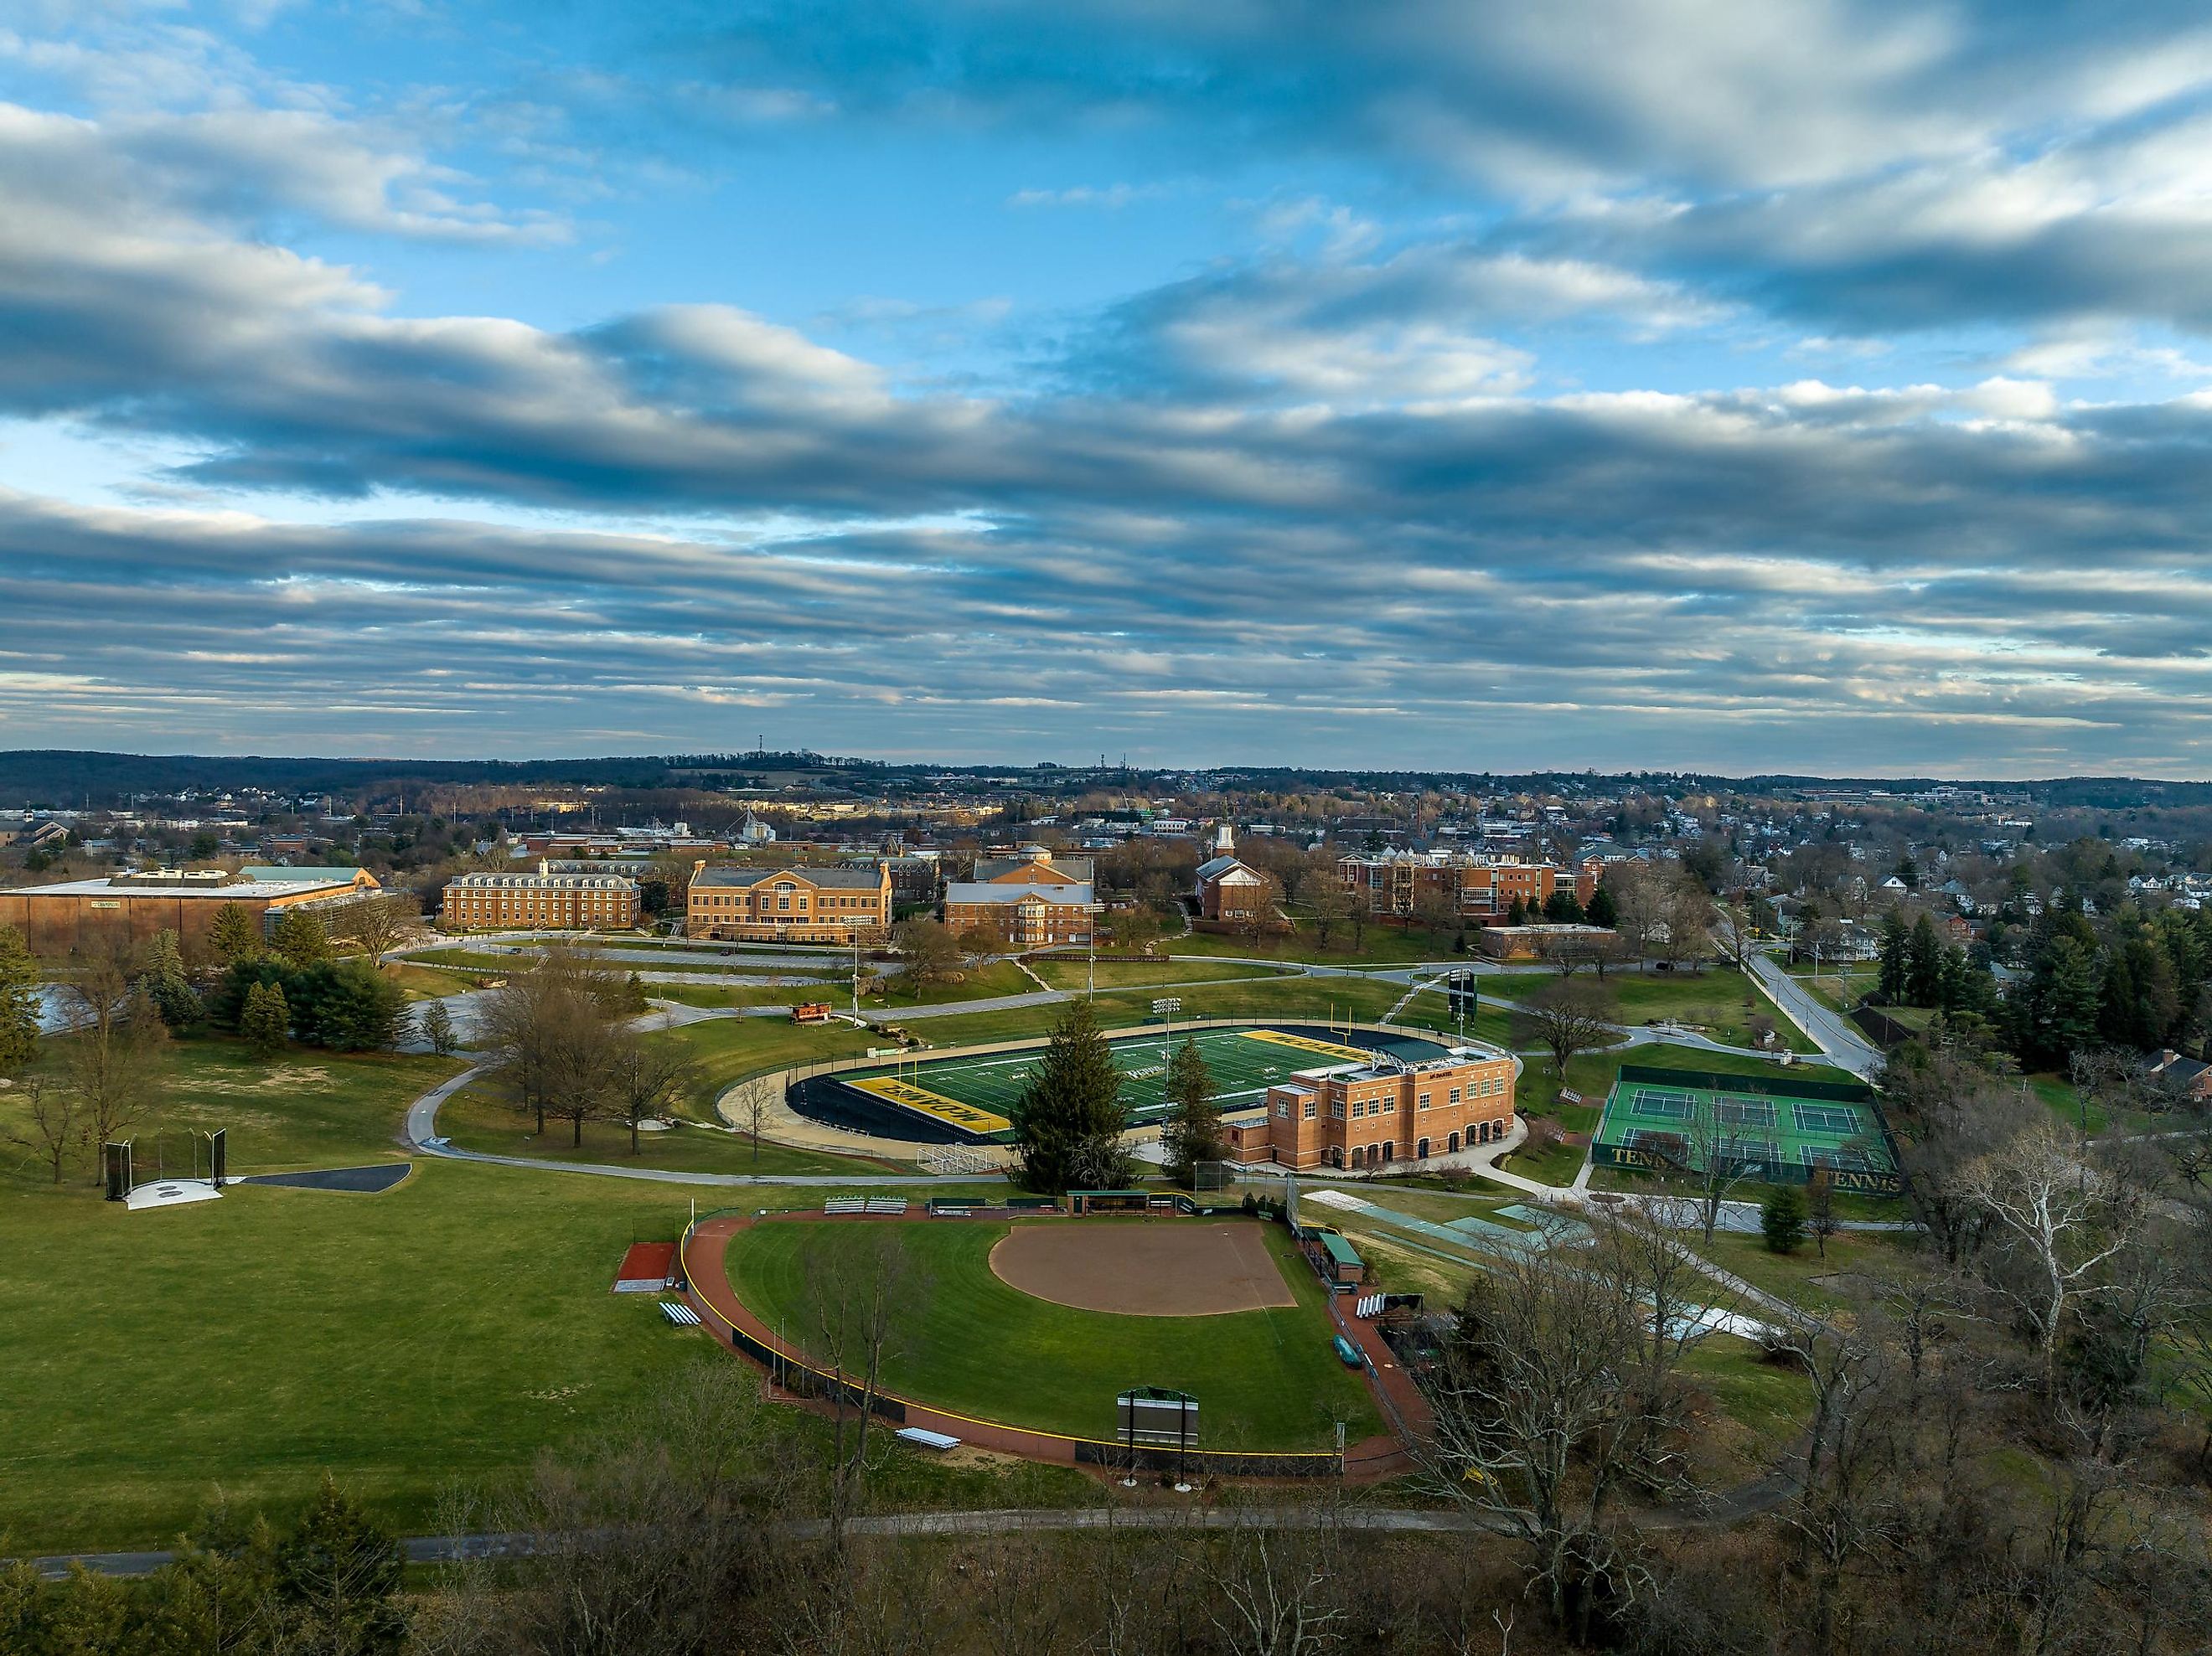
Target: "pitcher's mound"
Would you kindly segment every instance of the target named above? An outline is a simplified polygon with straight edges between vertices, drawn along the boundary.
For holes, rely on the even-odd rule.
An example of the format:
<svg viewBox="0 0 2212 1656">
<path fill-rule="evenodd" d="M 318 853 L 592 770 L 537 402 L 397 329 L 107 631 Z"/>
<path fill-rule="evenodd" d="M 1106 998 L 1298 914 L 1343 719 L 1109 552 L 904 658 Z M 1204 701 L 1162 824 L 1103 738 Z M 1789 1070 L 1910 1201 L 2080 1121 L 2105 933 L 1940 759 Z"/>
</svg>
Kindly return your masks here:
<svg viewBox="0 0 2212 1656">
<path fill-rule="evenodd" d="M 1196 1316 L 1296 1305 L 1257 1222 L 1202 1223 L 1181 1219 L 1127 1223 L 1085 1220 L 1018 1224 L 993 1248 L 988 1260 L 994 1274 L 1011 1286 L 1042 1300 L 1091 1311 L 1141 1316 Z"/>
</svg>

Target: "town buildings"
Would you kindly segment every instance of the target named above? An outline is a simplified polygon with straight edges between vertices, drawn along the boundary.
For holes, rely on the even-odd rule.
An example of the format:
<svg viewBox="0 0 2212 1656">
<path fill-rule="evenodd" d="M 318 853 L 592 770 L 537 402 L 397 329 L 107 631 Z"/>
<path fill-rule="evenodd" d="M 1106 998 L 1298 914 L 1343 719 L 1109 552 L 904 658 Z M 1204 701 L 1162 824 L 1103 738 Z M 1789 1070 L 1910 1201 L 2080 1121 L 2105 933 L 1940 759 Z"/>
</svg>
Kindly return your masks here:
<svg viewBox="0 0 2212 1656">
<path fill-rule="evenodd" d="M 455 877 L 444 889 L 440 925 L 450 931 L 518 927 L 537 930 L 612 931 L 635 928 L 641 914 L 638 882 L 618 873 L 566 871 L 542 860 L 535 872 L 467 873 Z"/>
<path fill-rule="evenodd" d="M 1268 1088 L 1261 1116 L 1224 1125 L 1224 1135 L 1233 1158 L 1244 1163 L 1273 1162 L 1289 1168 L 1373 1168 L 1492 1143 L 1508 1137 L 1513 1126 L 1514 1065 L 1510 1056 L 1456 1056 L 1413 1065 L 1382 1056 L 1367 1063 L 1306 1070 Z"/>
<path fill-rule="evenodd" d="M 732 941 L 809 943 L 845 945 L 880 941 L 887 935 L 892 920 L 893 887 L 887 863 L 879 858 L 870 867 L 713 867 L 698 862 L 686 893 L 685 931 L 691 937 Z"/>
</svg>

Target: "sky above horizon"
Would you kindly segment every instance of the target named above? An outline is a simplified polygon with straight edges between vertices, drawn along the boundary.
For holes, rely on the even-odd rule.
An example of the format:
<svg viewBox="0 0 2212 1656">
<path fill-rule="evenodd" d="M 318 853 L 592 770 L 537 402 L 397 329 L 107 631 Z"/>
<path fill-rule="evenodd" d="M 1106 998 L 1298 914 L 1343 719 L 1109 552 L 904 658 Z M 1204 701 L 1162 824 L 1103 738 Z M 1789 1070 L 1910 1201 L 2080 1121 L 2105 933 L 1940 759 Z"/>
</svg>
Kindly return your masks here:
<svg viewBox="0 0 2212 1656">
<path fill-rule="evenodd" d="M 556 4 L 20 0 L 0 15 L 0 746 L 499 757 L 776 747 L 947 761 L 1533 767 L 1990 776 L 2212 773 L 2212 17 L 2193 5 L 1863 4 L 1844 0 L 1553 0 L 1548 4 L 1130 0 Z"/>
</svg>

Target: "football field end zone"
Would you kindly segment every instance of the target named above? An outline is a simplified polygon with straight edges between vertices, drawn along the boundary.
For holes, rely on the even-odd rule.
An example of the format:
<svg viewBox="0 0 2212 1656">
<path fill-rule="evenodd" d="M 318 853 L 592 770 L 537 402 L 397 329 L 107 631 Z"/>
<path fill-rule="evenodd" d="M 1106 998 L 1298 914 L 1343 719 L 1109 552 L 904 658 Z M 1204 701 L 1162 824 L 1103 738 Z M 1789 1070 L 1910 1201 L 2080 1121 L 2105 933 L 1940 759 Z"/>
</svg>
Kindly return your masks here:
<svg viewBox="0 0 2212 1656">
<path fill-rule="evenodd" d="M 806 1361 L 742 1304 L 729 1280 L 726 1251 L 731 1237 L 758 1222 L 752 1210 L 731 1209 L 696 1216 L 678 1246 L 684 1300 L 699 1312 L 717 1342 L 762 1367 L 772 1397 L 823 1414 L 860 1403 L 852 1383 Z M 890 1423 L 943 1433 L 974 1447 L 1037 1461 L 1078 1466 L 1101 1476 L 1119 1473 L 1130 1465 L 1124 1446 L 1111 1441 L 1013 1425 L 939 1408 L 878 1390 L 873 1410 Z M 1417 1465 L 1409 1447 L 1387 1431 L 1333 1452 L 1188 1451 L 1191 1466 L 1214 1476 L 1262 1482 L 1333 1476 L 1346 1483 L 1370 1483 L 1402 1475 Z M 1138 1449 L 1135 1470 L 1165 1471 L 1174 1467 L 1177 1452 Z M 1378 1412 L 1387 1424 L 1399 1411 L 1378 1396 Z M 1372 1371 L 1366 1377 L 1370 1392 L 1380 1389 Z M 882 1222 L 939 1222 L 908 1219 Z"/>
<path fill-rule="evenodd" d="M 797 1113 L 787 1102 L 790 1090 L 801 1082 L 881 1067 L 889 1060 L 883 1057 L 856 1056 L 764 1073 L 775 1094 L 763 1138 L 788 1146 L 882 1158 L 947 1148 L 838 1127 Z M 1510 1059 L 1517 1079 L 1523 1067 L 1521 1059 L 1493 1043 L 1472 1037 L 1459 1039 L 1432 1030 L 1365 1021 L 1352 1021 L 1334 1028 L 1399 1040 L 1415 1040 L 1448 1049 L 1464 1047 L 1488 1057 Z M 942 1048 L 925 1047 L 902 1055 L 907 1060 L 926 1063 L 1040 1051 L 1050 1042 L 1048 1034 Z M 1267 1031 L 1331 1027 L 1308 1017 L 1274 1016 L 1178 1020 L 1173 1033 Z M 1161 1026 L 1147 1022 L 1103 1029 L 1101 1033 L 1109 1041 L 1161 1036 Z M 732 1093 L 758 1077 L 740 1077 L 716 1097 L 715 1112 L 728 1126 L 744 1125 L 726 1106 Z M 1005 1145 L 985 1143 L 954 1146 L 999 1155 L 1010 1165 Z M 1157 1129 L 1133 1128 L 1131 1142 L 1142 1142 Z M 1340 1048 L 1365 1057 L 1370 1049 Z M 1313 1037 L 1292 1037 L 1327 1046 Z"/>
</svg>

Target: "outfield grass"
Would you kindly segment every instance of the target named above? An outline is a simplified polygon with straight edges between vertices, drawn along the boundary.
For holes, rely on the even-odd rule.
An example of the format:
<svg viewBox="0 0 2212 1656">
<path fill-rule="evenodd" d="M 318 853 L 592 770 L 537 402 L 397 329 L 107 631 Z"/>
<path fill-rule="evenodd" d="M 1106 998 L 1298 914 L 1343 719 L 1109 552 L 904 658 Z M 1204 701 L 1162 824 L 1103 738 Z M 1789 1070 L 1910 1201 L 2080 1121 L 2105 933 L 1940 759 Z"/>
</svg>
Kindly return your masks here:
<svg viewBox="0 0 2212 1656">
<path fill-rule="evenodd" d="M 1340 1418 L 1352 1441 L 1382 1429 L 1364 1379 L 1345 1368 L 1332 1353 L 1323 1289 L 1279 1226 L 1266 1234 L 1299 1304 L 1291 1307 L 1189 1318 L 1127 1317 L 1064 1307 L 1019 1292 L 991 1273 L 988 1255 L 1007 1225 L 917 1222 L 900 1228 L 769 1223 L 749 1228 L 732 1240 L 727 1258 L 732 1288 L 750 1310 L 794 1339 L 808 1323 L 809 1283 L 835 1252 L 866 1248 L 887 1234 L 898 1237 L 917 1273 L 897 1353 L 885 1366 L 886 1389 L 951 1411 L 1050 1432 L 1110 1438 L 1115 1392 L 1143 1383 L 1187 1390 L 1200 1397 L 1204 1447 L 1285 1451 L 1328 1449 Z M 1133 1222 L 1083 1220 L 1096 1228 L 1103 1248 L 1117 1224 Z"/>
</svg>

